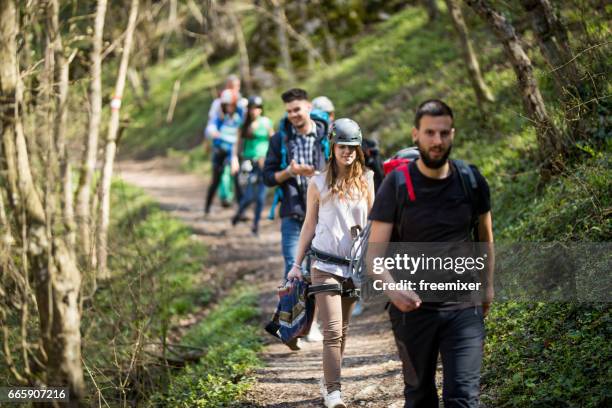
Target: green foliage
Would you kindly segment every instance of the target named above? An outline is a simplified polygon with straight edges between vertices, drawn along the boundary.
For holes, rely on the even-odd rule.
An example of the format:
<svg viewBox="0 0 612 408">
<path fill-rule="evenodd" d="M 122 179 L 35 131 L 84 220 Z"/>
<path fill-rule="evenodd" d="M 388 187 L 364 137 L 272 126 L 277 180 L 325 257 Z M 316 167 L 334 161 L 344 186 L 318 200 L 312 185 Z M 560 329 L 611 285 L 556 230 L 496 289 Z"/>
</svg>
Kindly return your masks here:
<svg viewBox="0 0 612 408">
<path fill-rule="evenodd" d="M 612 397 L 611 368 L 608 357 L 612 354 L 610 326 L 611 322 L 610 307 L 606 304 L 538 303 L 533 304 L 517 303 L 496 304 L 487 320 L 487 334 L 482 382 L 484 386 L 483 401 L 487 406 L 504 407 L 608 407 Z"/>
<path fill-rule="evenodd" d="M 149 78 L 151 88 L 148 97 L 143 103 L 143 108 L 139 107 L 132 93 L 127 94 L 124 105 L 131 121 L 121 140 L 120 149 L 121 156 L 149 157 L 165 153 L 170 148 L 186 150 L 199 145 L 203 139 L 203 131 L 207 121 L 209 107 L 217 93 L 216 87 L 223 84 L 225 77 L 235 64 L 235 58 L 231 58 L 212 66 L 212 71 L 205 69 L 203 51 L 196 49 L 192 49 L 161 64 L 155 66 L 142 73 Z M 166 119 L 174 86 L 176 80 L 180 81 L 180 88 L 172 122 L 167 124 Z"/>
<path fill-rule="evenodd" d="M 258 314 L 256 293 L 245 287 L 235 289 L 199 324 L 190 330 L 183 339 L 184 344 L 206 348 L 206 353 L 200 362 L 189 366 L 171 379 L 167 389 L 153 394 L 149 404 L 156 406 L 199 407 L 206 408 L 231 406 L 251 385 L 252 379 L 249 375 L 260 363 L 256 354 L 261 346 L 256 319 Z"/>
<path fill-rule="evenodd" d="M 165 381 L 166 374 L 155 357 L 145 352 L 155 345 L 162 344 L 167 337 L 169 328 L 177 323 L 179 318 L 213 301 L 214 291 L 202 279 L 201 272 L 206 255 L 206 251 L 201 242 L 193 238 L 190 229 L 163 210 L 140 190 L 116 180 L 112 188 L 112 214 L 109 244 L 109 267 L 111 271 L 111 279 L 100 286 L 91 300 L 87 300 L 82 322 L 84 363 L 93 373 L 85 379 L 93 378 L 105 399 L 123 398 L 136 401 L 148 395 L 147 385 L 156 387 Z M 125 388 L 118 387 L 118 378 L 125 378 L 127 367 L 131 367 L 132 382 Z M 91 287 L 84 285 L 83 296 L 88 297 Z M 89 387 L 94 390 L 93 380 Z"/>
<path fill-rule="evenodd" d="M 172 217 L 138 189 L 116 180 L 113 187 L 116 199 L 113 207 L 117 217 L 115 227 L 118 233 L 114 233 L 113 251 L 109 262 L 112 270 L 137 279 L 143 275 L 157 278 L 154 288 L 162 298 L 159 304 L 159 316 L 162 320 L 177 313 L 181 309 L 184 313 L 192 311 L 195 306 L 206 304 L 212 296 L 211 288 L 202 288 L 198 283 L 198 274 L 201 270 L 206 256 L 206 249 L 183 223 Z"/>
<path fill-rule="evenodd" d="M 516 218 L 503 230 L 502 237 L 507 240 L 516 241 L 589 241 L 597 242 L 609 240 L 612 235 L 612 221 L 607 213 L 612 205 L 612 168 L 609 161 L 609 156 L 599 153 L 596 158 L 584 162 L 571 168 L 561 177 L 557 178 L 547 185 L 540 195 L 531 195 L 521 202 L 521 216 Z M 515 186 L 502 193 L 501 200 L 510 199 L 520 186 Z"/>
<path fill-rule="evenodd" d="M 603 97 L 598 108 L 601 120 L 598 129 L 587 129 L 594 135 L 609 142 L 596 145 L 580 142 L 581 156 L 562 174 L 540 187 L 535 131 L 524 113 L 515 75 L 508 63 L 501 46 L 473 13 L 465 12 L 485 80 L 495 95 L 497 101 L 481 113 L 477 106 L 450 20 L 444 13 L 436 24 L 429 24 L 424 7 L 407 7 L 353 42 L 351 53 L 346 52 L 338 62 L 310 74 L 298 85 L 308 90 L 311 96 L 326 95 L 336 104 L 336 117 L 350 116 L 360 122 L 365 136 L 379 139 L 384 156 L 410 144 L 413 111 L 419 102 L 432 97 L 445 99 L 454 109 L 456 133 L 453 155 L 477 165 L 490 183 L 496 240 L 505 242 L 524 241 L 607 241 L 612 235 L 610 216 L 611 198 L 610 145 Z M 606 305 L 586 304 L 534 304 L 501 303 L 495 304 L 487 325 L 489 336 L 486 347 L 483 379 L 484 399 L 490 407 L 593 407 L 610 405 L 610 310 Z M 534 46 L 528 49 L 536 64 L 535 73 L 550 111 L 557 123 L 561 122 L 563 109 L 549 69 Z M 584 49 L 601 42 L 596 36 L 607 23 L 600 16 L 594 19 L 590 16 L 586 41 L 581 34 L 571 33 L 574 49 Z M 266 114 L 277 122 L 283 111 L 279 87 L 263 90 Z M 579 8 L 562 7 L 575 29 L 589 12 L 588 2 L 580 2 Z M 578 60 L 591 69 L 594 79 L 606 70 L 590 63 L 599 47 L 581 54 Z M 186 167 L 195 168 L 206 158 L 199 147 L 187 155 Z M 190 386 L 206 388 L 184 379 L 183 386 L 167 395 L 190 395 Z M 609 81 L 596 81 L 603 96 L 609 93 Z M 212 377 L 204 382 L 210 391 L 220 388 Z M 175 405 L 189 406 L 197 397 L 193 395 Z M 224 338 L 211 329 L 200 337 Z M 504 3 L 520 14 L 521 7 Z M 164 92 L 169 100 L 171 85 Z M 200 84 L 186 85 L 197 89 Z"/>
<path fill-rule="evenodd" d="M 310 42 L 316 46 L 326 61 L 330 61 L 347 56 L 350 52 L 352 43 L 370 24 L 383 20 L 385 15 L 392 14 L 406 6 L 406 2 L 398 0 L 370 0 L 366 2 L 353 0 L 327 0 L 323 2 L 284 2 L 284 11 L 287 19 L 295 30 L 299 33 L 306 36 Z M 257 29 L 249 37 L 247 45 L 251 54 L 251 63 L 261 65 L 270 71 L 276 71 L 278 76 L 283 76 L 278 67 L 280 51 L 277 33 L 278 27 L 276 22 L 272 18 L 272 9 L 268 16 L 259 18 Z M 294 70 L 299 74 L 307 74 L 306 69 L 309 55 L 304 49 L 303 45 L 292 36 L 287 37 Z M 265 7 L 265 2 L 260 5 Z"/>
</svg>

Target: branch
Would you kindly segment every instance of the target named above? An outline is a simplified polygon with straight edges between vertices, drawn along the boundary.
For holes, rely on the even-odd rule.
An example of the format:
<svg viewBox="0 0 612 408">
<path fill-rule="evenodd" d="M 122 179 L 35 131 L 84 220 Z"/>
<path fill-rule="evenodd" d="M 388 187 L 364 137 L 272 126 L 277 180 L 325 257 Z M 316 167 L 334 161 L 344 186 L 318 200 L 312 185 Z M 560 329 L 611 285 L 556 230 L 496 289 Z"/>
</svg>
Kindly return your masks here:
<svg viewBox="0 0 612 408">
<path fill-rule="evenodd" d="M 286 18 L 284 20 L 276 17 L 275 15 L 263 7 L 256 4 L 250 5 L 242 5 L 235 8 L 235 12 L 242 12 L 254 10 L 264 16 L 272 20 L 277 24 L 280 25 L 284 24 L 287 30 L 288 34 L 301 44 L 305 48 L 314 55 L 317 60 L 325 67 L 329 67 L 321 54 L 305 36 L 297 32 L 289 23 Z M 221 8 L 219 12 L 225 12 Z"/>
</svg>

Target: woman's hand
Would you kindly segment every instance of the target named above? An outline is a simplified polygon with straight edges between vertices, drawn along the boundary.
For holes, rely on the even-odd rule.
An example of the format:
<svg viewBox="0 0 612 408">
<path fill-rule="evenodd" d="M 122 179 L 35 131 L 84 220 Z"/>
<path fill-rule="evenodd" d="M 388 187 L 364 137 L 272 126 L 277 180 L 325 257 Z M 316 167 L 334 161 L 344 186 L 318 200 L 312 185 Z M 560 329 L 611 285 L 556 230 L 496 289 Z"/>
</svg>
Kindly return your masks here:
<svg viewBox="0 0 612 408">
<path fill-rule="evenodd" d="M 303 278 L 302 274 L 301 269 L 298 265 L 294 264 L 289 272 L 287 276 L 287 281 L 292 281 L 296 279 L 303 282 Z"/>
</svg>

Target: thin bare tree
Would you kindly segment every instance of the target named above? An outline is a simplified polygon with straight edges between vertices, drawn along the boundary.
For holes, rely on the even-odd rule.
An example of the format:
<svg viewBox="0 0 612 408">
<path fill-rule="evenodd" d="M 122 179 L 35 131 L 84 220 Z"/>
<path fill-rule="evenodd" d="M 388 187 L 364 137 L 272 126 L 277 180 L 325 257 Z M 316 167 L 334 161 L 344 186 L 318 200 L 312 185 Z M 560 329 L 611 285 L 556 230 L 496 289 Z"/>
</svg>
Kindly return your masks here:
<svg viewBox="0 0 612 408">
<path fill-rule="evenodd" d="M 253 89 L 250 67 L 249 56 L 246 41 L 239 17 L 235 13 L 231 8 L 229 4 L 226 10 L 234 30 L 235 35 L 239 52 L 239 61 L 240 75 L 244 84 L 247 94 L 252 93 Z"/>
<path fill-rule="evenodd" d="M 111 104 L 111 114 L 105 148 L 104 161 L 99 192 L 99 210 L 96 249 L 97 267 L 97 277 L 102 280 L 109 279 L 109 274 L 107 267 L 107 242 L 110 214 L 110 193 L 114 162 L 116 151 L 116 142 L 119 129 L 120 111 L 122 98 L 125 86 L 131 48 L 132 46 L 134 31 L 136 27 L 139 4 L 139 0 L 131 0 L 131 4 L 126 32 L 119 69 L 117 76 L 113 98 Z"/>
<path fill-rule="evenodd" d="M 512 24 L 500 13 L 496 10 L 485 0 L 466 0 L 467 4 L 490 26 L 503 46 L 515 72 L 518 80 L 518 85 L 526 112 L 536 127 L 537 139 L 543 171 L 542 176 L 547 179 L 548 170 L 559 165 L 558 156 L 564 152 L 563 134 L 555 125 L 548 113 L 534 74 L 532 64 Z"/>
<path fill-rule="evenodd" d="M 557 87 L 560 92 L 564 93 L 568 92 L 575 93 L 577 85 L 580 82 L 579 75 L 580 70 L 574 58 L 570 47 L 566 28 L 556 14 L 549 0 L 520 0 L 523 7 L 527 12 L 531 20 L 533 31 L 538 41 L 539 47 L 547 63 L 552 70 L 553 75 Z"/>
<path fill-rule="evenodd" d="M 471 83 L 475 93 L 479 109 L 484 113 L 486 104 L 494 101 L 494 96 L 486 84 L 482 76 L 479 63 L 473 48 L 469 35 L 468 29 L 466 25 L 460 5 L 457 0 L 445 0 L 450 15 L 461 45 L 463 56 Z"/>
<path fill-rule="evenodd" d="M 3 156 L 9 180 L 16 180 L 16 185 L 9 183 L 10 196 L 14 198 L 11 215 L 24 213 L 13 220 L 23 232 L 22 237 L 28 271 L 34 282 L 36 302 L 38 309 L 42 347 L 41 356 L 45 366 L 44 381 L 47 385 L 68 385 L 72 399 L 69 406 L 76 406 L 85 393 L 81 357 L 81 349 L 79 297 L 81 278 L 74 253 L 66 239 L 66 235 L 54 225 L 54 219 L 64 217 L 57 205 L 58 197 L 56 186 L 36 187 L 48 183 L 33 179 L 22 120 L 23 87 L 20 79 L 16 37 L 19 30 L 16 6 L 12 0 L 0 0 L 0 100 L 4 101 L 1 120 Z M 51 58 L 50 50 L 59 32 L 54 32 L 55 22 L 59 8 L 57 0 L 51 0 L 45 5 L 47 21 L 47 57 Z M 57 157 L 57 152 L 47 151 L 53 174 L 59 174 L 59 165 L 53 156 Z M 51 141 L 47 146 L 51 151 L 57 149 L 52 128 L 48 122 L 43 130 L 52 132 Z M 57 217 L 50 209 L 59 213 Z M 53 65 L 48 62 L 46 68 Z M 60 110 L 56 103 L 55 110 Z"/>
<path fill-rule="evenodd" d="M 178 22 L 178 4 L 177 0 L 168 0 L 168 17 L 166 21 L 164 31 L 164 35 L 159 45 L 158 50 L 158 60 L 163 61 L 165 57 L 166 52 L 166 48 L 170 40 L 172 35 L 177 33 L 179 25 Z"/>
<path fill-rule="evenodd" d="M 85 149 L 82 158 L 80 169 L 79 182 L 76 195 L 76 215 L 78 226 L 78 234 L 81 253 L 87 258 L 87 263 L 92 269 L 93 252 L 91 228 L 92 227 L 91 214 L 92 205 L 91 200 L 92 182 L 97 159 L 98 144 L 102 111 L 101 70 L 102 60 L 101 56 L 104 25 L 107 6 L 107 0 L 98 0 L 96 10 L 94 28 L 92 36 L 92 50 L 90 56 L 89 112 L 88 130 Z"/>
<path fill-rule="evenodd" d="M 292 83 L 295 79 L 289 47 L 289 42 L 287 36 L 287 21 L 282 0 L 272 0 L 274 11 L 275 20 L 277 21 L 277 38 L 279 45 L 281 56 L 282 66 L 288 82 Z"/>
</svg>

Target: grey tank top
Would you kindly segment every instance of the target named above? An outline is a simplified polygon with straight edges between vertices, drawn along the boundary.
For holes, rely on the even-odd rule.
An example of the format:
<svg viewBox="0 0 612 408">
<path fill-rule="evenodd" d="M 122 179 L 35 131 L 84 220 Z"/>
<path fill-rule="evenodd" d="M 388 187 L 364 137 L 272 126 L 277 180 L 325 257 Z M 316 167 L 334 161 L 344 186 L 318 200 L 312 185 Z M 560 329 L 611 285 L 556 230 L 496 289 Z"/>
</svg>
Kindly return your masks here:
<svg viewBox="0 0 612 408">
<path fill-rule="evenodd" d="M 320 194 L 318 220 L 315 231 L 315 236 L 311 243 L 312 247 L 324 252 L 340 257 L 349 257 L 352 244 L 351 228 L 355 226 L 366 227 L 368 212 L 368 200 L 367 195 L 356 200 L 340 199 L 336 196 L 331 196 L 331 192 L 325 182 L 326 171 L 312 177 L 310 182 L 315 184 Z M 322 271 L 347 278 L 351 275 L 348 266 L 324 262 L 315 260 L 312 266 Z M 364 174 L 369 187 L 373 188 L 373 172 L 369 170 Z"/>
</svg>

